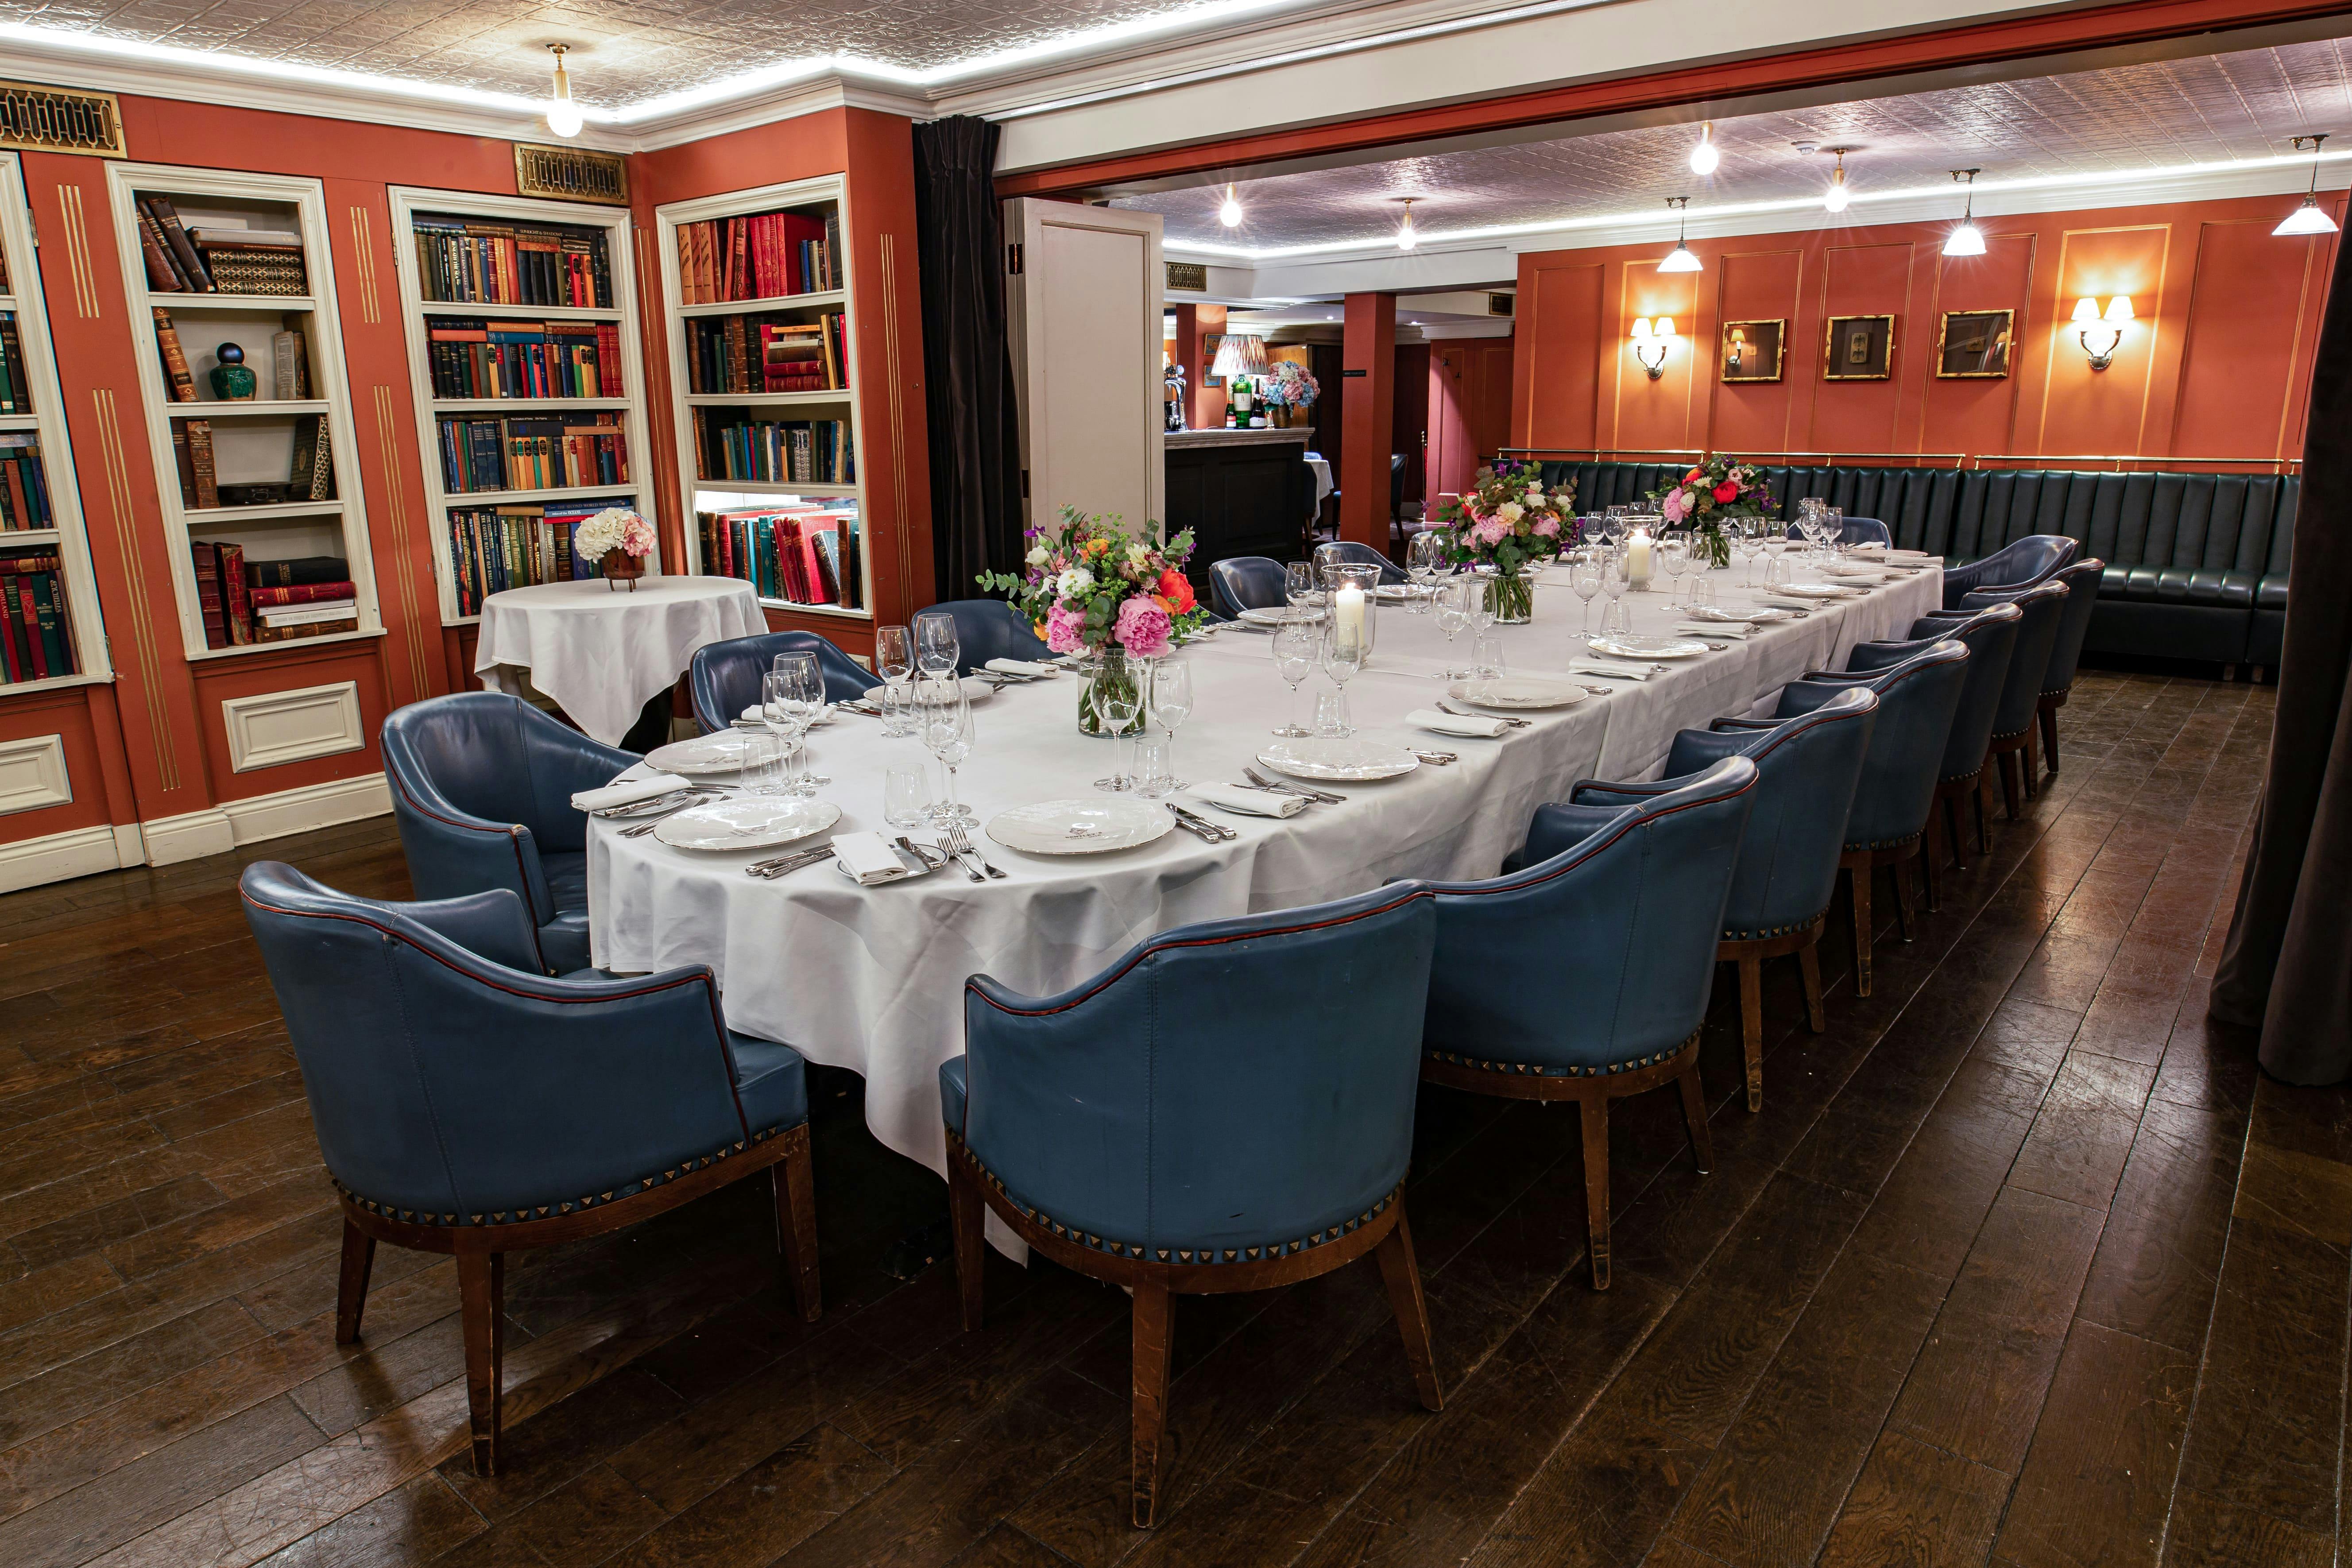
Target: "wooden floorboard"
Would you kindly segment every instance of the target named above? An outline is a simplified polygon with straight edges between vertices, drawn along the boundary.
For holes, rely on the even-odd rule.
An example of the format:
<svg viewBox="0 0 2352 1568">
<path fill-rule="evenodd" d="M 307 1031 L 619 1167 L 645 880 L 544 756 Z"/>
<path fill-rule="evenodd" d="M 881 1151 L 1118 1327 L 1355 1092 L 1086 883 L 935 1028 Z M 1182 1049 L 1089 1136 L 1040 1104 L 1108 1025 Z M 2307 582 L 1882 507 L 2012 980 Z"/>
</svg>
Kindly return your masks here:
<svg viewBox="0 0 2352 1568">
<path fill-rule="evenodd" d="M 485 1482 L 464 1458 L 465 1389 L 451 1263 L 383 1248 L 360 1346 L 332 1341 L 336 1218 L 290 1050 L 234 893 L 241 867 L 268 858 L 369 896 L 405 897 L 405 869 L 388 820 L 366 821 L 185 865 L 109 874 L 0 898 L 0 1557 L 9 1568 L 245 1568 L 937 1564 L 939 1568 L 1406 1564 L 2309 1568 L 2347 1561 L 2346 1387 L 2352 1372 L 2352 1093 L 2286 1088 L 2259 1074 L 2249 1037 L 2204 1016 L 2269 742 L 2272 688 L 2087 671 L 2061 720 L 2064 764 L 1902 943 L 1882 892 L 1875 994 L 1854 997 L 1843 907 L 1823 942 L 1829 1029 L 1804 1028 L 1792 963 L 1767 966 L 1765 1108 L 1745 1110 L 1735 998 L 1719 985 L 1700 1054 L 1717 1161 L 1696 1173 L 1671 1096 L 1621 1100 L 1612 1112 L 1615 1282 L 1590 1289 L 1575 1119 L 1562 1110 L 1425 1091 L 1408 1196 L 1447 1406 L 1423 1412 L 1370 1264 L 1282 1291 L 1179 1304 L 1160 1525 L 1139 1532 L 1127 1520 L 1127 1298 L 1045 1264 L 989 1263 L 987 1324 L 965 1333 L 945 1266 L 901 1281 L 884 1267 L 896 1241 L 945 1213 L 940 1183 L 873 1143 L 855 1077 L 811 1075 L 826 1316 L 802 1323 L 777 1280 L 768 1205 L 751 1187 L 728 1189 L 627 1233 L 515 1258 L 507 1277 L 509 1470 Z"/>
</svg>

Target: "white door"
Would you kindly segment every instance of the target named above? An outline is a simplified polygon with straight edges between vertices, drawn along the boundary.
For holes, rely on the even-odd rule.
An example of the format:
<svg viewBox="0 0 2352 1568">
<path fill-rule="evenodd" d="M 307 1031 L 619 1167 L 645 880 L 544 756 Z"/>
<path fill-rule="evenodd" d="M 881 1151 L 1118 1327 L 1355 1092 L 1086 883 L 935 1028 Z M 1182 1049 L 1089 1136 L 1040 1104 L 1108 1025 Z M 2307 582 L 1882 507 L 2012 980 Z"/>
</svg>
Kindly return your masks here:
<svg viewBox="0 0 2352 1568">
<path fill-rule="evenodd" d="M 1027 514 L 1031 527 L 1049 522 L 1066 504 L 1089 513 L 1117 514 L 1138 536 L 1161 521 L 1164 491 L 1161 335 L 1164 293 L 1160 216 L 1024 197 L 1006 203 L 1009 328 L 1019 397 Z"/>
</svg>

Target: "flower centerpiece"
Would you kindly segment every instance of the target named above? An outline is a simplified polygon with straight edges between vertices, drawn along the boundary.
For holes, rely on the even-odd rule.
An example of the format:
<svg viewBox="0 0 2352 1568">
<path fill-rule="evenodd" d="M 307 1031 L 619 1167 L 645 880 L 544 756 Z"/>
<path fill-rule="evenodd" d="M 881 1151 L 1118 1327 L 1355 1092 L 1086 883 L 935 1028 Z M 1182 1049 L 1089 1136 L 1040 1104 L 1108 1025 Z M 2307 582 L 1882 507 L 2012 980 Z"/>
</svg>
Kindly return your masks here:
<svg viewBox="0 0 2352 1568">
<path fill-rule="evenodd" d="M 1755 467 L 1732 463 L 1723 456 L 1708 456 L 1686 473 L 1679 483 L 1663 491 L 1653 492 L 1667 525 L 1688 524 L 1694 531 L 1697 552 L 1717 568 L 1729 565 L 1730 546 L 1721 526 L 1726 519 L 1765 516 L 1774 505 Z"/>
<path fill-rule="evenodd" d="M 1533 597 L 1528 564 L 1575 542 L 1577 525 L 1570 513 L 1573 485 L 1546 490 L 1539 464 L 1503 460 L 1477 470 L 1471 490 L 1447 500 L 1439 510 L 1436 525 L 1445 532 L 1451 560 L 1457 565 L 1491 565 L 1494 576 L 1489 592 L 1498 623 L 1522 624 L 1531 619 Z"/>
<path fill-rule="evenodd" d="M 598 561 L 600 574 L 611 584 L 627 581 L 632 590 L 644 571 L 644 560 L 654 552 L 657 541 L 654 527 L 640 515 L 626 508 L 612 507 L 596 512 L 579 525 L 572 543 L 577 558 Z"/>
<path fill-rule="evenodd" d="M 982 573 L 977 581 L 984 591 L 1002 594 L 1054 653 L 1081 657 L 1087 677 L 1078 695 L 1080 732 L 1095 735 L 1129 733 L 1141 730 L 1140 703 L 1135 716 L 1114 728 L 1102 713 L 1105 703 L 1139 691 L 1139 674 L 1127 661 L 1165 655 L 1178 636 L 1196 630 L 1207 618 L 1181 569 L 1194 549 L 1189 530 L 1160 545 L 1129 538 L 1117 516 L 1089 516 L 1065 505 L 1055 526 L 1029 530 L 1023 573 Z"/>
<path fill-rule="evenodd" d="M 1289 361 L 1279 361 L 1273 365 L 1271 374 L 1262 382 L 1261 388 L 1266 401 L 1274 411 L 1276 425 L 1288 426 L 1297 411 L 1312 406 L 1319 396 L 1319 385 L 1313 375 L 1304 366 Z"/>
</svg>

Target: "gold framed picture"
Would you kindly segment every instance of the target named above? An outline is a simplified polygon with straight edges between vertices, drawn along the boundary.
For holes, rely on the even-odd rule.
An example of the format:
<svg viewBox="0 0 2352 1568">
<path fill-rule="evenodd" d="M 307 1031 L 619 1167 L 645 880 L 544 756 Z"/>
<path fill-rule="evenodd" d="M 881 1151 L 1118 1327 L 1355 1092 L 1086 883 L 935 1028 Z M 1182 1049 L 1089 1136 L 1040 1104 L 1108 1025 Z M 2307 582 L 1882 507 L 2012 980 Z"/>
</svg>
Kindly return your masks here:
<svg viewBox="0 0 2352 1568">
<path fill-rule="evenodd" d="M 2012 336 L 2013 311 L 2007 310 L 1944 312 L 1940 321 L 1936 375 L 1940 379 L 2000 378 L 2009 375 Z"/>
<path fill-rule="evenodd" d="M 1882 380 L 1890 378 L 1895 317 L 1888 315 L 1831 317 L 1826 323 L 1822 374 L 1823 380 Z"/>
<path fill-rule="evenodd" d="M 1726 321 L 1720 329 L 1719 379 L 1725 383 L 1777 383 L 1782 379 L 1786 320 Z"/>
</svg>

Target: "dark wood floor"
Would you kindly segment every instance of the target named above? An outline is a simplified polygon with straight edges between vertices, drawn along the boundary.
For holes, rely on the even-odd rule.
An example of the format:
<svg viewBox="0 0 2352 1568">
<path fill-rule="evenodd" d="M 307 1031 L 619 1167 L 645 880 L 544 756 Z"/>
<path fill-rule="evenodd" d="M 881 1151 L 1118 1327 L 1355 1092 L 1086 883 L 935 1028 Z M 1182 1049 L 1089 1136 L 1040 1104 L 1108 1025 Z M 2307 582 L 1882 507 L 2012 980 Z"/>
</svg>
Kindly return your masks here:
<svg viewBox="0 0 2352 1568">
<path fill-rule="evenodd" d="M 2064 772 L 1907 945 L 1881 945 L 1876 995 L 1857 1001 L 1834 959 L 1828 1034 L 1802 1032 L 1790 974 L 1776 976 L 1763 1113 L 1742 1107 L 1730 988 L 1721 986 L 1706 1047 L 1717 1169 L 1693 1174 L 1671 1094 L 1620 1103 L 1615 1287 L 1596 1296 L 1580 1273 L 1582 1197 L 1572 1114 L 1426 1091 L 1410 1201 L 1449 1403 L 1421 1412 L 1370 1263 L 1283 1293 L 1181 1303 L 1166 1522 L 1148 1535 L 1126 1527 L 1126 1299 L 1043 1263 L 1024 1273 L 992 1258 L 991 1326 L 961 1335 L 944 1265 L 901 1283 L 883 1268 L 891 1243 L 945 1211 L 941 1184 L 870 1142 L 850 1076 L 821 1075 L 816 1152 L 828 1310 L 814 1329 L 791 1317 L 774 1279 L 769 1217 L 750 1184 L 619 1237 L 518 1258 L 508 1274 L 510 1474 L 486 1484 L 459 1458 L 466 1407 L 452 1266 L 385 1251 L 360 1348 L 332 1343 L 336 1220 L 284 1036 L 221 860 L 90 879 L 0 899 L 0 1564 L 2326 1564 L 2352 1545 L 2340 1509 L 2352 1202 L 2352 1101 L 2270 1082 L 2202 1014 L 2270 727 L 2269 689 L 2094 674 L 2063 715 Z M 397 897 L 405 881 L 389 825 L 376 822 L 264 847 L 341 887 Z"/>
</svg>

